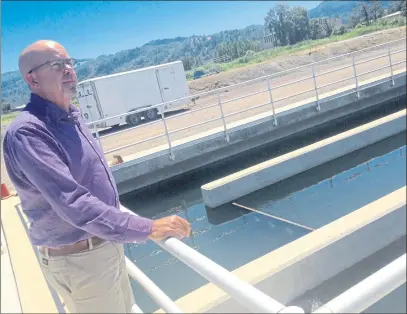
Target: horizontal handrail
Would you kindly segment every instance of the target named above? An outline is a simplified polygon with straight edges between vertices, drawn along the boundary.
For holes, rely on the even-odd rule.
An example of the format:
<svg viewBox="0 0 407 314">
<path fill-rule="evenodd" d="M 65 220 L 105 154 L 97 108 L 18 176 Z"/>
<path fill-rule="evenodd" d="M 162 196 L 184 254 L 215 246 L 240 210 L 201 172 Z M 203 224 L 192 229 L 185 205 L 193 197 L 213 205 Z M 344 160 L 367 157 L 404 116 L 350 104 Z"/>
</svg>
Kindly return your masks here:
<svg viewBox="0 0 407 314">
<path fill-rule="evenodd" d="M 158 286 L 143 272 L 131 261 L 125 256 L 126 267 L 129 275 L 140 284 L 156 303 L 158 305 L 167 313 L 184 313 Z"/>
<path fill-rule="evenodd" d="M 335 68 L 335 69 L 320 73 L 319 72 L 316 76 L 318 77 L 328 74 L 335 72 L 340 71 L 347 68 L 353 67 L 353 65 L 352 64 L 338 68 Z"/>
<path fill-rule="evenodd" d="M 232 102 L 249 97 L 263 93 L 268 91 L 268 89 L 264 89 L 266 90 L 260 90 L 260 91 L 247 94 L 245 94 L 245 95 L 234 98 L 228 100 L 222 101 L 222 105 Z"/>
<path fill-rule="evenodd" d="M 402 63 L 406 63 L 407 60 L 403 60 L 399 62 L 397 62 L 391 65 L 394 66 Z"/>
<path fill-rule="evenodd" d="M 359 62 L 355 62 L 355 65 L 358 65 L 366 63 L 372 61 L 382 58 L 388 57 L 388 53 L 387 53 L 383 55 L 382 55 L 367 59 L 363 60 Z"/>
<path fill-rule="evenodd" d="M 221 117 L 217 117 L 212 119 L 189 126 L 183 128 L 177 129 L 173 131 L 168 132 L 169 135 L 174 134 L 184 130 L 190 129 L 196 127 L 209 123 L 223 119 Z"/>
<path fill-rule="evenodd" d="M 222 289 L 243 306 L 253 312 L 262 313 L 278 313 L 285 308 L 285 306 L 251 285 L 241 280 L 235 275 L 179 240 L 175 238 L 169 238 L 163 241 L 155 241 L 158 245 L 167 251 L 205 278 Z M 121 205 L 120 207 L 122 211 L 135 215 L 138 215 Z"/>
<path fill-rule="evenodd" d="M 176 257 L 202 276 L 225 291 L 239 303 L 250 310 L 255 313 L 279 313 L 285 306 L 251 285 L 241 280 L 235 275 L 214 262 L 197 251 L 191 248 L 182 242 L 174 238 L 170 238 L 156 243 Z"/>
<path fill-rule="evenodd" d="M 293 95 L 288 96 L 281 98 L 275 100 L 274 102 L 278 102 L 284 100 L 300 95 L 311 92 L 315 90 L 314 88 L 301 92 L 297 93 Z"/>
<path fill-rule="evenodd" d="M 337 297 L 330 301 L 312 313 L 360 313 L 406 282 L 406 254 L 404 254 L 378 271 L 357 284 Z"/>
<path fill-rule="evenodd" d="M 407 50 L 405 49 L 400 49 L 402 50 L 397 50 L 390 53 L 390 55 L 393 55 L 401 52 L 405 52 Z"/>
<path fill-rule="evenodd" d="M 100 139 L 106 138 L 111 136 L 121 134 L 126 132 L 129 131 L 139 128 L 145 127 L 151 125 L 160 123 L 159 119 L 158 121 L 157 119 L 156 121 L 154 121 L 139 125 L 133 127 L 127 128 L 124 130 L 119 131 L 112 133 L 101 136 L 100 135 Z"/>
<path fill-rule="evenodd" d="M 386 65 L 388 66 L 385 66 L 375 69 L 365 72 L 361 73 L 358 73 L 357 77 L 368 74 L 381 70 L 388 68 L 390 68 L 390 65 Z"/>
<path fill-rule="evenodd" d="M 312 77 L 314 76 L 311 76 L 307 77 L 293 81 L 291 81 L 288 83 L 282 84 L 277 86 L 273 86 L 273 90 L 275 90 L 279 88 L 294 84 L 310 79 L 314 78 Z"/>
<path fill-rule="evenodd" d="M 194 113 L 207 109 L 215 107 L 218 107 L 218 103 L 215 104 L 203 107 L 196 109 L 191 110 L 177 115 L 166 118 L 167 120 L 167 121 L 172 119 L 177 118 L 181 116 Z"/>
<path fill-rule="evenodd" d="M 333 70 L 326 71 L 326 72 L 319 73 L 318 72 L 316 76 L 319 77 L 317 76 L 322 76 L 327 74 L 339 71 L 349 68 L 350 68 L 354 65 L 351 64 L 350 65 L 346 65 L 342 67 L 333 69 Z"/>
<path fill-rule="evenodd" d="M 147 138 L 140 141 L 134 142 L 130 144 L 126 145 L 116 148 L 108 150 L 104 152 L 106 154 L 114 152 L 119 150 L 124 149 L 140 144 L 162 137 L 166 136 L 166 134 L 164 133 L 163 134 L 152 137 Z"/>
<path fill-rule="evenodd" d="M 352 79 L 354 79 L 353 75 L 352 77 L 350 77 L 343 79 L 330 83 L 324 85 L 318 86 L 318 89 L 324 88 L 332 85 L 346 81 Z"/>
<path fill-rule="evenodd" d="M 407 39 L 402 38 L 404 39 L 400 39 L 369 47 L 356 51 L 325 59 L 320 61 L 309 63 L 305 65 L 271 74 L 260 77 L 242 82 L 209 91 L 187 96 L 158 104 L 145 108 L 139 109 L 134 111 L 121 114 L 106 118 L 93 121 L 87 123 L 87 125 L 91 125 L 106 121 L 112 119 L 127 116 L 135 113 L 139 113 L 143 112 L 147 109 L 156 109 L 169 104 L 183 100 L 189 100 L 196 97 L 216 93 L 224 90 L 258 81 L 267 79 L 275 76 L 305 68 L 313 65 L 320 64 L 324 62 L 336 59 L 342 57 L 352 55 L 371 49 L 388 45 L 392 43 L 399 42 Z"/>
<path fill-rule="evenodd" d="M 271 102 L 267 102 L 262 104 L 252 106 L 243 110 L 235 112 L 233 112 L 224 116 L 226 118 L 242 113 L 244 113 L 251 110 L 263 107 L 271 104 L 269 103 Z"/>
</svg>

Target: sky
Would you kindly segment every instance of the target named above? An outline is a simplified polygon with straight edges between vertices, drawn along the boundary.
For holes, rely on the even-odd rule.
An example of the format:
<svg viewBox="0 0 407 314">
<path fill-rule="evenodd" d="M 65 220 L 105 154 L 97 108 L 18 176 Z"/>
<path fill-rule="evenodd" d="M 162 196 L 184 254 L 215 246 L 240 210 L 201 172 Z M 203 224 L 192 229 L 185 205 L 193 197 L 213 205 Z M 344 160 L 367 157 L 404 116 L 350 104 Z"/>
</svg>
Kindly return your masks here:
<svg viewBox="0 0 407 314">
<path fill-rule="evenodd" d="M 17 61 L 20 53 L 27 45 L 40 39 L 53 39 L 63 44 L 72 58 L 95 58 L 100 55 L 117 53 L 121 50 L 135 48 L 155 39 L 171 38 L 179 36 L 185 37 L 193 35 L 207 35 L 229 29 L 239 29 L 254 24 L 263 24 L 267 11 L 277 3 L 285 3 L 291 6 L 299 5 L 309 9 L 317 6 L 322 1 L 6 1 L 2 0 L 1 5 L 1 73 L 18 69 Z"/>
</svg>

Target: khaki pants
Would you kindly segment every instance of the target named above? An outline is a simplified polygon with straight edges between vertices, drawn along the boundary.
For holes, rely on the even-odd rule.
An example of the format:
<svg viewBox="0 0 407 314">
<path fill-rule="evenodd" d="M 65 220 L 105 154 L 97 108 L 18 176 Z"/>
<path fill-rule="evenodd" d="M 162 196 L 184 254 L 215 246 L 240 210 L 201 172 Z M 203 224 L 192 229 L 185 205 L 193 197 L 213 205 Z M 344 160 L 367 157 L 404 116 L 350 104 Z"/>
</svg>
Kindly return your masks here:
<svg viewBox="0 0 407 314">
<path fill-rule="evenodd" d="M 126 268 L 123 245 L 110 242 L 104 242 L 95 246 L 90 250 L 64 256 L 48 257 L 39 251 L 40 260 L 40 264 L 45 277 L 48 282 L 64 300 L 66 306 L 71 313 L 131 313 L 131 308 L 134 303 L 132 290 Z"/>
</svg>

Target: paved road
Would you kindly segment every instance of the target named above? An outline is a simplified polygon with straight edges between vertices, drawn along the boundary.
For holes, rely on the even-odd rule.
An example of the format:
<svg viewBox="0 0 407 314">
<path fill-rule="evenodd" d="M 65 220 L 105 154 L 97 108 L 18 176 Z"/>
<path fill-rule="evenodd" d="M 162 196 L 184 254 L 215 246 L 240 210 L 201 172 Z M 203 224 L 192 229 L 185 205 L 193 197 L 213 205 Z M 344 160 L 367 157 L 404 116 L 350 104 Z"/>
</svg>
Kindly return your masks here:
<svg viewBox="0 0 407 314">
<path fill-rule="evenodd" d="M 222 121 L 218 120 L 204 125 L 192 127 L 202 122 L 220 117 L 220 110 L 218 106 L 194 112 L 194 110 L 218 103 L 216 92 L 207 96 L 199 98 L 195 105 L 187 113 L 170 116 L 167 122 L 169 133 L 190 126 L 192 128 L 171 134 L 171 141 L 193 135 L 222 125 Z M 314 88 L 313 78 L 276 89 L 276 87 L 304 78 L 312 76 L 312 67 L 308 66 L 297 70 L 275 75 L 271 80 L 271 85 L 273 90 L 272 95 L 276 109 L 296 102 L 314 97 L 314 91 L 299 95 L 300 93 Z M 267 88 L 267 80 L 257 81 L 257 82 L 236 87 L 230 87 L 220 94 L 222 103 L 241 96 L 265 90 L 263 93 L 223 104 L 224 115 L 228 115 L 257 105 L 269 103 L 270 98 Z M 318 64 L 315 68 L 319 93 L 326 93 L 330 91 L 354 84 L 354 78 L 326 87 L 321 86 L 354 76 L 352 67 L 319 77 L 322 73 L 348 65 L 352 65 L 352 56 L 346 56 Z M 103 148 L 105 151 L 164 134 L 164 129 L 162 121 L 158 120 L 120 134 L 114 134 L 101 140 Z M 359 53 L 355 58 L 356 63 L 385 54 L 385 57 L 357 65 L 357 73 L 363 73 L 389 65 L 389 60 L 387 55 L 387 46 Z M 167 143 L 166 136 L 114 152 L 123 156 L 129 155 Z M 271 105 L 251 110 L 244 113 L 234 115 L 226 118 L 227 123 L 250 117 L 250 116 L 271 110 Z M 363 81 L 378 76 L 390 73 L 390 69 L 386 68 L 369 74 L 362 75 L 358 80 Z M 404 51 L 391 56 L 393 64 L 406 59 Z M 406 48 L 406 40 L 391 45 L 392 52 Z M 405 69 L 406 63 L 394 66 L 394 70 Z M 112 160 L 112 153 L 106 155 L 108 160 Z M 127 125 L 121 128 L 126 129 Z M 284 99 L 289 96 L 294 97 Z M 109 131 L 103 133 L 109 134 Z"/>
</svg>

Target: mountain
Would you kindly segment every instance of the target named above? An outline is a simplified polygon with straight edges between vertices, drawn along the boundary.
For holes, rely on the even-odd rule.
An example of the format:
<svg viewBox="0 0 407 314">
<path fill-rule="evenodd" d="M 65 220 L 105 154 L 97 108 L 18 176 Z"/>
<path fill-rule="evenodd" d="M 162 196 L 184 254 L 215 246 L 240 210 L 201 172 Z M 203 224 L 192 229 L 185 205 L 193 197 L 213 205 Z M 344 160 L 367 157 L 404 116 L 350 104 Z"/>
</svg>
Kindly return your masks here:
<svg viewBox="0 0 407 314">
<path fill-rule="evenodd" d="M 308 11 L 308 16 L 311 20 L 313 18 L 332 17 L 340 17 L 346 24 L 352 11 L 358 4 L 359 1 L 330 1 L 324 0 L 326 1 L 321 2 L 318 6 Z M 380 1 L 383 8 L 388 8 L 392 1 Z M 370 2 L 372 1 L 367 1 Z"/>
<path fill-rule="evenodd" d="M 196 35 L 188 37 L 179 37 L 168 39 L 161 39 L 150 41 L 142 46 L 109 55 L 102 55 L 94 59 L 81 59 L 76 69 L 79 81 L 86 79 L 130 70 L 180 60 L 187 58 L 194 59 L 198 64 L 202 64 L 218 56 L 219 47 L 239 42 L 244 43 L 252 43 L 251 46 L 246 44 L 246 49 L 253 46 L 253 42 L 259 42 L 263 35 L 263 25 L 252 25 L 243 29 L 237 30 L 230 30 L 224 31 L 210 35 Z M 21 105 L 27 102 L 29 95 L 29 90 L 18 71 L 13 71 L 2 74 L 2 100 L 10 103 L 12 107 Z"/>
</svg>

